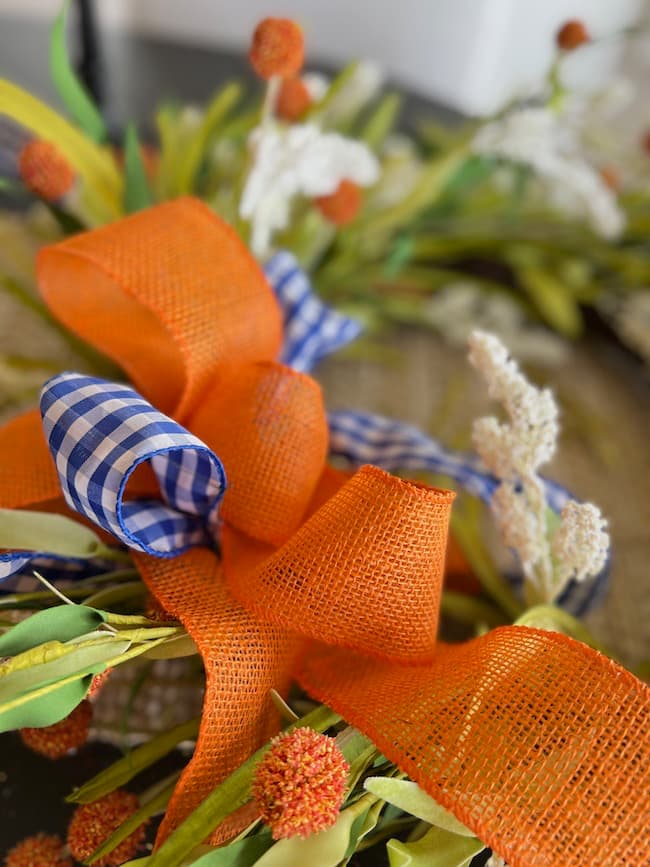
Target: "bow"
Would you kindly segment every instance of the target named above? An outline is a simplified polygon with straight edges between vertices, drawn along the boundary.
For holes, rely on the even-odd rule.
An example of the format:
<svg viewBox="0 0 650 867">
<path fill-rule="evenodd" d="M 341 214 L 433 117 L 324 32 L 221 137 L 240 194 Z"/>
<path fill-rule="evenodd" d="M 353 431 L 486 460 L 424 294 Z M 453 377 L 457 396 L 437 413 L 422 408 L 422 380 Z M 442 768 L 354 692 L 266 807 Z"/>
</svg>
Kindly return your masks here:
<svg viewBox="0 0 650 867">
<path fill-rule="evenodd" d="M 111 400 L 146 416 L 141 429 L 173 420 L 187 439 L 124 462 L 122 494 L 106 503 L 100 524 L 135 546 L 134 559 L 144 580 L 166 610 L 181 620 L 203 656 L 206 672 L 204 713 L 194 755 L 180 778 L 159 833 L 163 841 L 204 797 L 279 727 L 269 696 L 270 687 L 285 693 L 292 678 L 356 726 L 429 793 L 513 865 L 601 863 L 604 853 L 624 853 L 631 863 L 642 863 L 647 855 L 638 793 L 648 789 L 649 767 L 648 689 L 635 678 L 600 654 L 562 635 L 523 627 L 504 627 L 461 645 L 440 645 L 436 635 L 452 492 L 403 481 L 370 465 L 351 475 L 327 467 L 328 427 L 319 387 L 313 379 L 280 363 L 282 316 L 264 276 L 234 232 L 198 202 L 186 199 L 157 207 L 43 250 L 38 263 L 40 289 L 51 310 L 65 325 L 118 362 L 136 390 L 116 388 Z M 0 505 L 58 507 L 62 485 L 35 411 L 0 430 L 5 462 L 0 478 Z M 220 537 L 221 556 L 204 544 L 174 556 L 156 556 L 140 507 L 153 497 L 157 507 L 184 514 L 185 530 Z M 56 428 L 47 414 L 69 414 L 58 436 L 70 435 L 84 408 L 63 393 L 72 381 L 64 375 L 44 393 L 44 414 L 50 445 Z M 104 411 L 98 410 L 100 443 L 77 451 L 92 478 L 105 458 Z M 248 806 L 214 831 L 212 843 L 223 841 L 245 826 L 251 815 Z M 188 461 L 202 465 L 203 491 L 199 505 L 187 501 Z M 68 503 L 84 503 L 80 485 L 66 473 Z M 93 424 L 65 448 L 69 459 Z M 305 352 L 311 338 L 306 331 L 298 341 Z"/>
</svg>

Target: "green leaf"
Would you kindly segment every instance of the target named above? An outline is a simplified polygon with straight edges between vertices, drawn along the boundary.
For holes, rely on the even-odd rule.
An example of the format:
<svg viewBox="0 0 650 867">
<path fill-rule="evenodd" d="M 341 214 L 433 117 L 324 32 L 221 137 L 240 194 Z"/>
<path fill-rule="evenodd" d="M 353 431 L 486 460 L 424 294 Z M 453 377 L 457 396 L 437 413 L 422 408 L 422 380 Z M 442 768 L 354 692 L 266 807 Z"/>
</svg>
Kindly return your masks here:
<svg viewBox="0 0 650 867">
<path fill-rule="evenodd" d="M 154 737 L 147 743 L 130 751 L 126 756 L 105 769 L 74 792 L 67 798 L 68 802 L 84 804 L 93 802 L 127 783 L 142 771 L 169 753 L 182 741 L 195 739 L 198 733 L 200 719 L 193 719 Z"/>
<path fill-rule="evenodd" d="M 0 509 L 0 548 L 42 552 L 59 556 L 83 559 L 98 557 L 107 552 L 107 547 L 92 530 L 69 518 L 59 515 L 39 512 L 9 509 Z"/>
<path fill-rule="evenodd" d="M 68 652 L 46 662 L 12 671 L 0 678 L 0 705 L 8 703 L 18 696 L 39 688 L 44 685 L 57 682 L 73 674 L 94 672 L 98 665 L 99 670 L 103 670 L 103 663 L 127 649 L 130 643 L 104 633 L 99 640 L 70 645 Z"/>
<path fill-rule="evenodd" d="M 470 863 L 473 857 L 485 848 L 483 843 L 476 838 L 462 837 L 434 826 L 426 835 L 416 842 L 406 843 L 393 839 L 388 841 L 387 846 L 390 867 L 464 867 Z"/>
<path fill-rule="evenodd" d="M 364 781 L 364 788 L 383 800 L 424 821 L 457 835 L 473 837 L 474 834 L 418 786 L 415 782 L 378 776 L 369 778 Z"/>
<path fill-rule="evenodd" d="M 252 867 L 273 844 L 270 833 L 264 832 L 254 836 L 245 838 L 223 847 L 218 848 L 203 856 L 192 864 L 196 867 Z"/>
<path fill-rule="evenodd" d="M 0 732 L 15 730 L 20 728 L 49 726 L 67 717 L 85 697 L 91 684 L 94 675 L 90 674 L 88 676 L 69 682 L 30 701 L 0 712 Z"/>
<path fill-rule="evenodd" d="M 70 0 L 66 0 L 53 25 L 50 38 L 50 69 L 52 80 L 61 99 L 72 116 L 92 140 L 101 142 L 107 139 L 107 128 L 103 118 L 86 89 L 79 79 L 71 65 L 66 44 L 66 20 Z"/>
<path fill-rule="evenodd" d="M 124 140 L 124 159 L 125 175 L 124 206 L 127 213 L 131 213 L 145 208 L 153 203 L 153 198 L 142 157 L 139 139 L 135 125 L 131 122 L 127 125 Z"/>
<path fill-rule="evenodd" d="M 517 270 L 518 278 L 529 297 L 536 307 L 544 320 L 561 334 L 569 338 L 574 339 L 581 335 L 583 327 L 582 317 L 577 303 L 569 290 L 549 272 L 540 267 L 532 266 L 524 266 Z"/>
<path fill-rule="evenodd" d="M 83 635 L 96 629 L 106 619 L 104 613 L 84 605 L 62 605 L 41 611 L 15 625 L 11 630 L 0 637 L 0 656 L 13 656 L 50 641 L 64 642 Z"/>
<path fill-rule="evenodd" d="M 194 190 L 197 177 L 211 140 L 220 124 L 240 99 L 242 94 L 242 86 L 236 82 L 231 82 L 224 86 L 217 94 L 207 108 L 200 126 L 181 155 L 176 181 L 178 194 L 188 194 Z"/>
<path fill-rule="evenodd" d="M 374 797 L 366 795 L 354 804 L 341 812 L 335 824 L 329 829 L 305 838 L 295 837 L 281 840 L 274 845 L 255 863 L 257 867 L 288 867 L 288 865 L 309 865 L 309 867 L 337 867 L 345 857 L 350 844 L 352 830 L 358 817 L 366 817 L 369 809 L 375 801 Z"/>
<path fill-rule="evenodd" d="M 251 783 L 256 766 L 270 747 L 268 743 L 241 765 L 211 793 L 200 804 L 164 842 L 151 857 L 150 867 L 177 867 L 192 850 L 198 841 L 204 840 L 225 818 L 249 800 Z M 320 706 L 289 727 L 285 731 L 306 726 L 322 732 L 339 721 L 340 716 L 324 706 Z"/>
<path fill-rule="evenodd" d="M 361 131 L 360 137 L 372 150 L 378 150 L 393 127 L 400 110 L 402 99 L 400 95 L 394 93 L 385 95 L 373 112 Z"/>
</svg>

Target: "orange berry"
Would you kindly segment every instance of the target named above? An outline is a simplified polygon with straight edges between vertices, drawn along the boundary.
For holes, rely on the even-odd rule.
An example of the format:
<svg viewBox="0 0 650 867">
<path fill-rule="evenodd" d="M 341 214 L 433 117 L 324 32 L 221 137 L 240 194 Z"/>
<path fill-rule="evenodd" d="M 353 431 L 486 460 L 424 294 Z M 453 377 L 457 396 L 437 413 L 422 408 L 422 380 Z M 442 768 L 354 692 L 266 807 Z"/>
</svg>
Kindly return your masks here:
<svg viewBox="0 0 650 867">
<path fill-rule="evenodd" d="M 12 848 L 5 857 L 5 867 L 72 867 L 72 860 L 64 855 L 64 843 L 58 836 L 41 833 L 27 838 Z"/>
<path fill-rule="evenodd" d="M 301 28 L 292 19 L 272 18 L 266 18 L 259 23 L 254 32 L 249 55 L 250 62 L 255 70 L 262 78 L 267 79 L 277 75 L 286 78 L 294 77 L 303 66 L 304 58 L 304 38 Z"/>
<path fill-rule="evenodd" d="M 68 843 L 72 856 L 78 861 L 84 861 L 121 825 L 139 809 L 138 797 L 134 794 L 122 789 L 118 789 L 92 803 L 80 805 L 74 812 L 68 830 Z M 146 821 L 110 853 L 93 863 L 98 867 L 115 867 L 134 857 L 144 840 L 147 822 Z"/>
<path fill-rule="evenodd" d="M 88 693 L 88 698 L 95 698 L 103 689 L 113 670 L 111 667 L 93 677 Z"/>
<path fill-rule="evenodd" d="M 36 728 L 22 728 L 19 733 L 24 744 L 33 751 L 52 759 L 57 759 L 63 757 L 71 750 L 79 747 L 86 742 L 93 714 L 92 704 L 86 699 L 75 708 L 68 717 L 51 726 Z"/>
<path fill-rule="evenodd" d="M 349 771 L 349 766 L 334 739 L 308 728 L 300 728 L 278 735 L 271 743 L 271 747 L 256 767 L 252 788 L 252 796 L 265 823 L 271 828 L 274 840 L 297 836 L 305 837 L 329 828 L 336 822 L 345 794 Z"/>
<path fill-rule="evenodd" d="M 558 31 L 556 37 L 556 41 L 559 48 L 564 51 L 571 51 L 590 41 L 591 37 L 584 23 L 580 20 L 574 19 L 566 22 Z"/>
<path fill-rule="evenodd" d="M 362 197 L 360 188 L 352 181 L 344 179 L 339 185 L 336 191 L 332 194 L 315 199 L 316 206 L 327 219 L 338 226 L 342 226 L 353 220 L 361 207 Z"/>
<path fill-rule="evenodd" d="M 21 179 L 27 188 L 41 198 L 49 202 L 55 202 L 61 199 L 73 187 L 75 180 L 75 174 L 70 164 L 53 143 L 40 139 L 33 139 L 24 145 L 18 156 L 18 168 Z"/>
<path fill-rule="evenodd" d="M 277 98 L 276 109 L 278 116 L 287 121 L 294 121 L 301 117 L 312 104 L 312 99 L 307 87 L 299 77 L 283 79 L 281 87 Z"/>
<path fill-rule="evenodd" d="M 617 192 L 620 188 L 621 181 L 619 173 L 615 166 L 609 165 L 600 167 L 599 172 L 602 180 L 607 187 L 614 192 Z"/>
</svg>

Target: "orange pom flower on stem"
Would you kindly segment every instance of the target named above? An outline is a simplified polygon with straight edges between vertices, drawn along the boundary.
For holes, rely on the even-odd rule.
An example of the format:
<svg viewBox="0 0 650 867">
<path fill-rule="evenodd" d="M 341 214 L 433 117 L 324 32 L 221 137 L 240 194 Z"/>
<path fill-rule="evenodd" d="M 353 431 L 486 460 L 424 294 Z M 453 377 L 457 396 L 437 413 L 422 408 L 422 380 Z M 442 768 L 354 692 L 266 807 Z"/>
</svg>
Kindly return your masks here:
<svg viewBox="0 0 650 867">
<path fill-rule="evenodd" d="M 271 828 L 274 840 L 298 836 L 305 837 L 327 829 L 335 823 L 344 798 L 348 778 L 349 766 L 334 739 L 308 728 L 299 728 L 273 738 L 271 747 L 256 768 L 252 789 L 252 795 L 264 822 Z"/>
<path fill-rule="evenodd" d="M 49 202 L 55 202 L 63 198 L 73 187 L 75 180 L 75 172 L 68 161 L 53 143 L 40 139 L 32 139 L 24 145 L 18 156 L 18 171 L 23 182 L 28 189 L 41 198 Z"/>
<path fill-rule="evenodd" d="M 327 219 L 338 226 L 342 226 L 352 221 L 356 216 L 361 206 L 362 194 L 359 186 L 350 180 L 344 179 L 340 183 L 337 189 L 334 193 L 314 199 L 316 206 Z"/>
<path fill-rule="evenodd" d="M 574 19 L 566 22 L 558 31 L 556 37 L 556 41 L 559 48 L 564 51 L 572 51 L 584 44 L 588 43 L 591 39 L 590 35 L 584 23 L 580 20 Z"/>
<path fill-rule="evenodd" d="M 86 699 L 75 708 L 68 717 L 51 726 L 36 728 L 24 728 L 20 730 L 20 735 L 24 744 L 33 751 L 52 759 L 57 759 L 63 757 L 71 750 L 82 746 L 87 740 L 93 713 L 92 704 Z"/>
<path fill-rule="evenodd" d="M 42 833 L 27 838 L 15 846 L 7 853 L 4 863 L 6 867 L 72 867 L 72 860 L 64 854 L 64 842 L 57 835 L 47 835 Z"/>
<path fill-rule="evenodd" d="M 298 77 L 283 79 L 278 95 L 276 105 L 276 111 L 279 117 L 287 121 L 294 121 L 301 117 L 307 110 L 311 106 L 313 101 L 309 90 L 303 81 Z"/>
<path fill-rule="evenodd" d="M 303 66 L 304 58 L 304 39 L 302 31 L 298 24 L 291 19 L 273 18 L 266 18 L 260 22 L 254 32 L 249 55 L 250 62 L 258 75 L 265 79 L 269 79 L 274 76 L 290 78 L 296 75 Z"/>
<path fill-rule="evenodd" d="M 92 803 L 80 805 L 75 811 L 68 829 L 68 845 L 73 856 L 78 861 L 84 861 L 121 825 L 128 819 L 135 814 L 139 807 L 138 796 L 123 789 L 118 789 Z M 114 867 L 132 859 L 144 841 L 147 823 L 145 822 L 111 852 L 94 862 L 95 867 Z"/>
</svg>

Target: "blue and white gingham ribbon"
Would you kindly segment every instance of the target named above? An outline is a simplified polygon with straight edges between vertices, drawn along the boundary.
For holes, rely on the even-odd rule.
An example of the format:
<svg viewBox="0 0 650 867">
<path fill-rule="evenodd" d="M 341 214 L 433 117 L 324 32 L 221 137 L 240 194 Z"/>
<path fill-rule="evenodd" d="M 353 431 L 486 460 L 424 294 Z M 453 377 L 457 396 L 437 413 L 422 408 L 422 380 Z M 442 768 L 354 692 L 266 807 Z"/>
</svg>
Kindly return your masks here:
<svg viewBox="0 0 650 867">
<path fill-rule="evenodd" d="M 124 544 L 139 551 L 160 556 L 173 556 L 189 546 L 205 539 L 206 527 L 214 522 L 219 504 L 225 491 L 225 474 L 222 464 L 210 449 L 176 422 L 159 412 L 129 387 L 74 373 L 64 373 L 47 382 L 41 395 L 41 411 L 45 433 L 68 505 L 112 534 Z M 140 464 L 149 463 L 159 484 L 163 501 L 138 499 L 128 502 L 124 497 L 129 478 Z"/>
<path fill-rule="evenodd" d="M 265 273 L 282 308 L 284 323 L 284 343 L 279 360 L 301 372 L 310 372 L 319 361 L 357 338 L 363 327 L 358 321 L 344 315 L 324 304 L 315 294 L 307 276 L 299 266 L 294 256 L 286 251 L 279 251 L 264 266 Z"/>
<path fill-rule="evenodd" d="M 209 531 L 216 522 L 219 504 L 225 491 L 226 481 L 222 464 L 210 449 L 176 422 L 159 412 L 130 387 L 79 374 L 64 373 L 48 381 L 42 390 L 41 409 L 44 430 L 57 470 L 66 502 L 73 509 L 112 534 L 122 543 L 135 550 L 163 557 L 175 556 L 192 545 L 209 541 Z M 128 480 L 141 463 L 149 463 L 160 487 L 161 499 L 125 499 Z M 0 555 L 0 579 L 22 570 L 31 559 L 50 556 L 47 551 L 30 553 L 17 551 Z"/>
<path fill-rule="evenodd" d="M 372 463 L 388 471 L 402 470 L 427 471 L 451 478 L 462 488 L 489 504 L 500 482 L 486 470 L 476 455 L 449 451 L 414 426 L 370 413 L 351 411 L 330 412 L 328 416 L 330 435 L 330 455 L 344 458 L 354 464 Z M 607 586 L 608 568 L 594 578 L 583 582 L 571 581 L 556 602 L 572 613 L 580 616 L 601 598 Z M 549 480 L 544 480 L 547 502 L 557 514 L 572 496 L 565 488 Z M 521 585 L 521 575 L 511 578 L 514 586 Z"/>
</svg>

